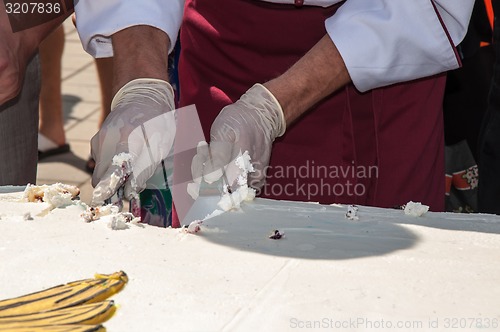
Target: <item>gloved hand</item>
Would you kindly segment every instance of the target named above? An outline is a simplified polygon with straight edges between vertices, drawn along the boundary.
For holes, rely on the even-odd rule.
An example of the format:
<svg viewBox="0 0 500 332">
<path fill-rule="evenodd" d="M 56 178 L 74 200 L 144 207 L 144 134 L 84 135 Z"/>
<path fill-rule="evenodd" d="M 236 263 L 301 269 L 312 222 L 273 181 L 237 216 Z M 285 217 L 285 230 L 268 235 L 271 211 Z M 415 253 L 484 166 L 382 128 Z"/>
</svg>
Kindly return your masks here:
<svg viewBox="0 0 500 332">
<path fill-rule="evenodd" d="M 111 107 L 111 112 L 104 122 L 99 131 L 91 140 L 91 151 L 96 164 L 91 183 L 95 187 L 92 202 L 92 206 L 101 205 L 117 191 L 119 187 L 124 186 L 125 197 L 129 199 L 133 198 L 146 187 L 146 182 L 165 158 L 171 153 L 176 131 L 176 120 L 174 108 L 174 96 L 172 87 L 165 81 L 157 79 L 142 78 L 131 81 L 121 88 L 114 96 Z"/>
<path fill-rule="evenodd" d="M 198 153 L 193 159 L 192 170 L 194 181 L 199 181 L 201 174 L 206 182 L 211 183 L 219 179 L 224 168 L 228 179 L 228 185 L 233 185 L 237 178 L 237 174 L 231 170 L 239 169 L 233 165 L 236 158 L 248 150 L 255 171 L 249 174 L 249 185 L 256 189 L 261 189 L 265 182 L 265 170 L 269 163 L 272 145 L 275 139 L 285 133 L 286 125 L 283 111 L 279 103 L 269 90 L 260 84 L 255 84 L 235 103 L 227 106 L 220 112 L 211 127 L 211 139 L 209 153 Z"/>
</svg>

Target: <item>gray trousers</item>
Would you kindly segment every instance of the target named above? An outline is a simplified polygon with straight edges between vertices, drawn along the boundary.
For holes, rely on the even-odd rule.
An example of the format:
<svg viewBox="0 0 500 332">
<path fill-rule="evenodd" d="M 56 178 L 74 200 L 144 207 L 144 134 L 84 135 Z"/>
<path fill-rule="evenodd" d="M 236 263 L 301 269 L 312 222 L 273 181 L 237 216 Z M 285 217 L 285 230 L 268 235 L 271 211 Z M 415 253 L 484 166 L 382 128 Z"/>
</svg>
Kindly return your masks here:
<svg viewBox="0 0 500 332">
<path fill-rule="evenodd" d="M 25 185 L 29 183 L 35 183 L 36 178 L 38 155 L 37 148 L 38 116 L 40 81 L 40 72 L 38 55 L 32 59 L 27 68 L 21 93 L 14 99 L 0 106 L 0 185 Z"/>
</svg>

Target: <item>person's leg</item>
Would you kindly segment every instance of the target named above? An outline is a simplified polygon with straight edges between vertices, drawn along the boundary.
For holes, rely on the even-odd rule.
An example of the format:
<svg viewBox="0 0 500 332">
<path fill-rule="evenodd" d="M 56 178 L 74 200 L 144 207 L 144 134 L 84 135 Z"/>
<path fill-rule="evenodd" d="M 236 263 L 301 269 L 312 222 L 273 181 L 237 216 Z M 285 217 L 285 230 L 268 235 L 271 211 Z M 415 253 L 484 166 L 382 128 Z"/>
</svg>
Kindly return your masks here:
<svg viewBox="0 0 500 332">
<path fill-rule="evenodd" d="M 19 96 L 0 107 L 0 185 L 24 185 L 36 182 L 37 158 L 38 105 L 39 101 L 40 77 L 38 55 L 30 63 L 27 68 L 24 80 L 24 84 Z"/>
<path fill-rule="evenodd" d="M 96 67 L 98 75 L 100 85 L 101 101 L 101 111 L 98 126 L 99 129 L 111 110 L 111 104 L 113 96 L 112 91 L 113 67 L 113 58 L 109 58 L 100 58 L 95 60 Z M 93 173 L 95 166 L 95 160 L 90 156 L 86 164 L 86 169 L 89 173 Z"/>
<path fill-rule="evenodd" d="M 101 112 L 98 126 L 100 128 L 102 124 L 110 112 L 111 103 L 113 98 L 112 91 L 113 67 L 113 58 L 100 58 L 95 60 L 97 70 L 99 79 L 101 96 Z"/>
<path fill-rule="evenodd" d="M 40 117 L 39 132 L 57 146 L 62 146 L 66 143 L 64 129 L 64 123 L 62 106 L 61 85 L 61 63 L 65 39 L 63 26 L 62 25 L 54 31 L 41 43 L 39 47 L 42 84 L 40 94 Z M 42 151 L 48 149 L 40 146 Z"/>
</svg>

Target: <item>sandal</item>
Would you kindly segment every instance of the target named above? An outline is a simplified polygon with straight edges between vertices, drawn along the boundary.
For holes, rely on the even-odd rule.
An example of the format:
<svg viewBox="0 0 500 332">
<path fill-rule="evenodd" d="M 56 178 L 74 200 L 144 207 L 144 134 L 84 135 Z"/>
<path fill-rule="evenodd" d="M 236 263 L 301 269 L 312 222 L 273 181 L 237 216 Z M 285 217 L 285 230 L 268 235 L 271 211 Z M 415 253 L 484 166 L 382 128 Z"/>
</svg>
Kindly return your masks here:
<svg viewBox="0 0 500 332">
<path fill-rule="evenodd" d="M 70 151 L 70 146 L 66 143 L 60 146 L 59 146 L 51 140 L 42 134 L 38 132 L 38 161 L 48 157 L 66 153 Z"/>
</svg>

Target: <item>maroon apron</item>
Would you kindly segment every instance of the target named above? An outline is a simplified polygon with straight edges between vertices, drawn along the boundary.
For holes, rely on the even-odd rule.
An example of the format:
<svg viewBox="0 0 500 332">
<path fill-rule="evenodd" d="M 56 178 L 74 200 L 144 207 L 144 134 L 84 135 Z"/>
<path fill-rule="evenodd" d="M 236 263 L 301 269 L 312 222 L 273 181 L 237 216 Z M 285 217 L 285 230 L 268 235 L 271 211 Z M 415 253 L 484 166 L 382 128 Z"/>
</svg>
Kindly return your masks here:
<svg viewBox="0 0 500 332">
<path fill-rule="evenodd" d="M 411 200 L 428 204 L 434 212 L 444 210 L 444 151 L 442 105 L 445 79 L 442 75 L 360 93 L 350 84 L 317 105 L 286 130 L 286 134 L 274 142 L 266 185 L 260 193 L 261 197 L 287 200 L 314 201 L 322 203 L 347 203 L 386 207 L 400 206 Z M 187 0 L 181 32 L 181 55 L 179 64 L 180 90 L 180 106 L 195 104 L 207 139 L 212 122 L 223 107 L 234 102 L 256 82 L 262 83 L 278 76 L 298 60 L 326 34 L 324 22 L 339 6 L 323 7 L 281 5 L 252 0 L 217 0 Z"/>
</svg>

